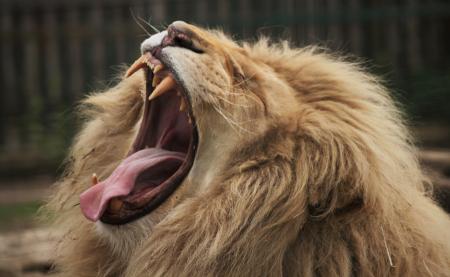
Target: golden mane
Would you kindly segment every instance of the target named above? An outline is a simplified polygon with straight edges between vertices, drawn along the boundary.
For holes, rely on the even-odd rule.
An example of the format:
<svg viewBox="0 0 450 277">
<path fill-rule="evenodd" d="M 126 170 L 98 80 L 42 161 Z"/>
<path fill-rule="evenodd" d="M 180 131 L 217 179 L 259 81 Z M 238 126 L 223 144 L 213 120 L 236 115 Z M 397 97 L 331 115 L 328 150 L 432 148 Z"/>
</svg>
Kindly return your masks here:
<svg viewBox="0 0 450 277">
<path fill-rule="evenodd" d="M 258 43 L 242 45 L 243 54 L 234 57 L 236 64 L 254 64 L 243 69 L 254 81 L 259 94 L 266 105 L 282 100 L 270 95 L 265 82 L 266 75 L 275 76 L 284 84 L 280 89 L 292 90 L 300 108 L 294 116 L 279 116 L 276 111 L 266 116 L 268 130 L 244 138 L 227 160 L 226 167 L 205 191 L 180 203 L 140 241 L 135 243 L 134 248 L 112 249 L 119 247 L 98 234 L 94 225 L 83 218 L 77 206 L 79 194 L 89 185 L 93 168 L 102 179 L 109 174 L 126 153 L 135 133 L 136 124 L 141 116 L 143 79 L 136 75 L 122 81 L 115 87 L 105 92 L 92 95 L 86 99 L 88 120 L 76 139 L 68 160 L 67 173 L 57 185 L 48 207 L 56 216 L 55 224 L 66 232 L 59 245 L 57 267 L 63 276 L 447 276 L 450 270 L 450 219 L 426 194 L 425 179 L 418 164 L 416 152 L 399 111 L 383 85 L 359 66 L 315 48 L 293 49 L 286 43 L 272 45 L 262 38 Z M 128 234 L 133 240 L 133 229 Z"/>
</svg>

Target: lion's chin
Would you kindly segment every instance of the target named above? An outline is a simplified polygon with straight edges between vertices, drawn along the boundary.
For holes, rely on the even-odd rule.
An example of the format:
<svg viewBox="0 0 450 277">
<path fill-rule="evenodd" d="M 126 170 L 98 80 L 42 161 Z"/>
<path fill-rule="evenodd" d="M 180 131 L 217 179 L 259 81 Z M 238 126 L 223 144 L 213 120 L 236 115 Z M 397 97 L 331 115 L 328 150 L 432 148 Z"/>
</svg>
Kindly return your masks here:
<svg viewBox="0 0 450 277">
<path fill-rule="evenodd" d="M 99 220 L 100 221 L 95 222 L 95 232 L 98 237 L 105 242 L 115 255 L 122 256 L 123 259 L 128 259 L 129 257 L 128 253 L 131 253 L 137 249 L 140 245 L 140 243 L 148 238 L 159 223 L 165 219 L 166 217 L 174 207 L 174 203 L 171 196 L 169 199 L 152 212 L 133 221 L 127 224 L 117 225 L 105 223 Z"/>
</svg>

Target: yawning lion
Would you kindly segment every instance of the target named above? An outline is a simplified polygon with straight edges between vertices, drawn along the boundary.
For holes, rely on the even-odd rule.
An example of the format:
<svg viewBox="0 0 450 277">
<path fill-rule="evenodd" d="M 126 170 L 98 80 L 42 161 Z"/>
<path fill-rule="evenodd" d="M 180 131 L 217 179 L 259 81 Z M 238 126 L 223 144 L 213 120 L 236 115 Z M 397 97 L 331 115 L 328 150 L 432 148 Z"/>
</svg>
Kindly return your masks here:
<svg viewBox="0 0 450 277">
<path fill-rule="evenodd" d="M 77 137 L 68 160 L 67 172 L 57 186 L 48 207 L 56 214 L 55 224 L 66 232 L 57 249 L 56 270 L 66 276 L 450 276 L 450 219 L 427 195 L 425 188 L 426 181 L 418 165 L 416 153 L 399 111 L 378 79 L 362 70 L 360 66 L 313 47 L 299 49 L 290 47 L 288 43 L 271 44 L 264 38 L 253 44 L 234 42 L 219 31 L 210 31 L 178 21 L 146 40 L 141 45 L 142 56 L 130 67 L 124 79 L 115 87 L 105 92 L 93 94 L 85 100 L 85 115 L 89 119 Z"/>
</svg>

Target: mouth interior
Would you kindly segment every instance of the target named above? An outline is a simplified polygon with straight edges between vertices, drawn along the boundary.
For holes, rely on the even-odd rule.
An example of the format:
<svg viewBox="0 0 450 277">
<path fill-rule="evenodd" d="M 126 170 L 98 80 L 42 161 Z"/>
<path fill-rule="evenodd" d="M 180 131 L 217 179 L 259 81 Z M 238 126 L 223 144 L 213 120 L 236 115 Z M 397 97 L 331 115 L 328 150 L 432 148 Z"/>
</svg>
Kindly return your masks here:
<svg viewBox="0 0 450 277">
<path fill-rule="evenodd" d="M 128 155 L 119 165 L 107 179 L 94 185 L 80 196 L 80 206 L 85 216 L 94 222 L 99 219 L 103 222 L 113 224 L 123 224 L 145 215 L 163 203 L 179 185 L 187 175 L 193 162 L 197 140 L 197 134 L 193 123 L 189 100 L 183 88 L 176 82 L 172 73 L 167 70 L 159 70 L 155 75 L 151 69 L 155 68 L 155 64 L 162 66 L 161 62 L 153 57 L 148 57 L 144 70 L 146 75 L 147 85 L 143 116 L 138 133 Z M 149 101 L 154 96 L 159 93 L 159 95 Z M 153 88 L 152 83 L 157 86 Z"/>
<path fill-rule="evenodd" d="M 146 96 L 146 103 L 149 107 L 145 111 L 141 127 L 132 150 L 130 152 L 130 157 L 148 149 L 153 149 L 152 155 L 146 155 L 145 159 L 149 161 L 157 155 L 165 158 L 156 164 L 148 163 L 149 167 L 138 174 L 135 181 L 135 185 L 130 195 L 125 199 L 134 202 L 156 187 L 168 180 L 172 177 L 186 160 L 193 137 L 193 127 L 188 112 L 180 111 L 182 97 L 179 86 L 174 88 L 155 99 L 150 102 Z M 145 114 L 148 109 L 148 115 Z M 148 83 L 152 82 L 148 79 Z"/>
</svg>

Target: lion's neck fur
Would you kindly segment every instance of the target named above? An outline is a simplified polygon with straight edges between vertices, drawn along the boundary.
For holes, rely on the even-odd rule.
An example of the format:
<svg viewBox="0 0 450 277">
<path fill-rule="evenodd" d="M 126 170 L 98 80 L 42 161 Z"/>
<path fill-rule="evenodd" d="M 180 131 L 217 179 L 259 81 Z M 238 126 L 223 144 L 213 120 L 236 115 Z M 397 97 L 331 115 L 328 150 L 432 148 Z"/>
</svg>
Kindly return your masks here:
<svg viewBox="0 0 450 277">
<path fill-rule="evenodd" d="M 424 196 L 423 178 L 403 125 L 383 88 L 367 76 L 344 63 L 328 61 L 325 57 L 306 51 L 295 56 L 297 64 L 313 67 L 310 73 L 306 67 L 301 70 L 304 77 L 324 78 L 324 84 L 344 93 L 351 91 L 369 91 L 364 101 L 359 98 L 352 102 L 345 99 L 334 99 L 344 105 L 353 105 L 367 113 L 359 114 L 318 103 L 315 108 L 340 114 L 334 121 L 326 120 L 306 107 L 294 122 L 280 120 L 276 116 L 268 120 L 267 130 L 259 135 L 242 139 L 221 165 L 217 173 L 203 176 L 203 189 L 177 205 L 154 226 L 153 222 L 140 222 L 134 233 L 127 231 L 122 234 L 134 239 L 111 244 L 115 237 L 102 236 L 94 225 L 83 219 L 75 205 L 79 193 L 85 189 L 94 168 L 102 179 L 111 171 L 126 151 L 135 130 L 129 126 L 135 126 L 140 114 L 140 91 L 142 81 L 135 77 L 124 81 L 108 93 L 93 96 L 86 101 L 99 108 L 80 134 L 74 146 L 70 170 L 62 180 L 49 207 L 58 212 L 57 224 L 67 231 L 59 246 L 60 268 L 64 276 L 350 276 L 446 276 L 450 269 L 450 223 L 447 215 Z M 293 56 L 285 60 L 272 51 L 270 56 L 265 54 L 263 45 L 256 45 L 252 53 L 266 58 L 280 76 L 292 76 L 292 72 L 281 65 Z M 299 99 L 304 103 L 313 103 L 316 97 L 327 97 L 318 93 L 306 94 L 315 89 L 328 90 L 309 86 L 309 79 L 292 85 L 295 90 L 306 92 Z M 331 76 L 317 75 L 322 70 L 336 73 Z M 343 117 L 348 125 L 341 123 Z"/>
</svg>

